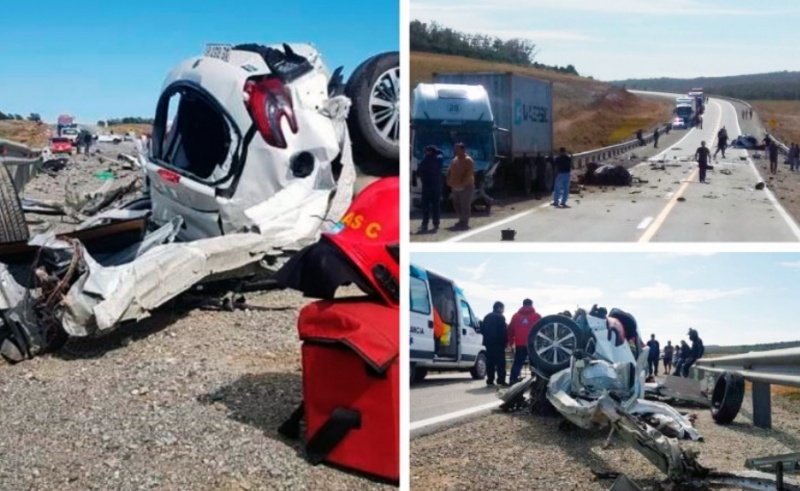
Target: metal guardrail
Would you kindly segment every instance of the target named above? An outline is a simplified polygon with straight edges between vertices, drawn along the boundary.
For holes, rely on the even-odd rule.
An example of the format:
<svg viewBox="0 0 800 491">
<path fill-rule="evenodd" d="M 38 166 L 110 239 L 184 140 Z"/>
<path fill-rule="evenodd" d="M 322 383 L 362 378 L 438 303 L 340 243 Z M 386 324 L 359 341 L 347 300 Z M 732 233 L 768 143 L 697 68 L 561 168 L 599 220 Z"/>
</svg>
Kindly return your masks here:
<svg viewBox="0 0 800 491">
<path fill-rule="evenodd" d="M 18 193 L 21 193 L 27 183 L 35 176 L 39 169 L 42 162 L 43 155 L 42 150 L 33 149 L 23 144 L 4 139 L 0 139 L 0 165 L 9 168 L 13 182 Z"/>
<path fill-rule="evenodd" d="M 631 150 L 642 146 L 638 140 L 631 140 L 619 144 L 579 153 L 572 155 L 573 161 L 576 168 L 582 168 L 589 163 L 601 161 L 607 159 L 626 153 Z M 652 128 L 643 139 L 646 145 L 653 142 L 653 133 L 656 127 L 663 133 L 664 129 L 668 123 L 664 123 Z"/>
<path fill-rule="evenodd" d="M 755 425 L 764 428 L 771 428 L 771 385 L 800 387 L 800 348 L 783 349 L 759 352 L 751 352 L 745 354 L 698 360 L 696 364 L 697 370 L 718 375 L 727 372 L 740 375 L 753 384 L 753 421 Z"/>
</svg>

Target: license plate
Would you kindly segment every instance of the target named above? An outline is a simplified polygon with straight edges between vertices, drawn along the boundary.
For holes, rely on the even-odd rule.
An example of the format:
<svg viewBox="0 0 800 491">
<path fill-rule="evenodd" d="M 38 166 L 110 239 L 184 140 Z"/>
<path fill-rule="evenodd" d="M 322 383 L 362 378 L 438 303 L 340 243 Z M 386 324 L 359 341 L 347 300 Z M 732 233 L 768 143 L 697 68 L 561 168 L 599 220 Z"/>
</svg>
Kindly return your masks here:
<svg viewBox="0 0 800 491">
<path fill-rule="evenodd" d="M 226 62 L 229 61 L 229 56 L 232 49 L 232 45 L 222 44 L 210 44 L 205 46 L 206 47 L 204 56 L 219 59 Z"/>
</svg>

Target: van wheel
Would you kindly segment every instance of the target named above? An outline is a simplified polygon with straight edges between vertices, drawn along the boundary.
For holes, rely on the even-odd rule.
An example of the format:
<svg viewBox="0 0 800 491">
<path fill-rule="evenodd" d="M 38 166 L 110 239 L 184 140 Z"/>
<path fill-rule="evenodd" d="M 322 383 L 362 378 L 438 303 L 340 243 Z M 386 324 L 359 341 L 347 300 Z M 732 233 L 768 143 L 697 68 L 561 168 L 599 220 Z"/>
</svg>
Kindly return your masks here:
<svg viewBox="0 0 800 491">
<path fill-rule="evenodd" d="M 29 232 L 18 194 L 15 188 L 10 172 L 6 166 L 0 164 L 0 243 L 27 241 L 29 237 Z"/>
<path fill-rule="evenodd" d="M 423 381 L 426 377 L 428 373 L 428 369 L 420 367 L 414 367 L 412 370 L 412 382 L 418 383 Z"/>
<path fill-rule="evenodd" d="M 345 95 L 351 99 L 352 104 L 348 120 L 348 126 L 353 144 L 353 150 L 357 165 L 366 174 L 378 176 L 399 175 L 400 96 L 400 69 L 398 52 L 387 52 L 370 58 L 357 67 L 346 84 Z"/>
<path fill-rule="evenodd" d="M 470 371 L 472 378 L 477 380 L 484 379 L 486 376 L 487 365 L 486 364 L 486 358 L 484 353 L 479 353 L 479 354 L 474 365 Z"/>
<path fill-rule="evenodd" d="M 539 320 L 531 329 L 528 339 L 528 350 L 531 362 L 536 369 L 544 375 L 548 377 L 568 367 L 573 353 L 580 346 L 581 336 L 581 329 L 573 320 L 567 317 L 558 315 L 550 315 Z"/>
<path fill-rule="evenodd" d="M 712 395 L 711 401 L 712 405 L 711 409 L 712 417 L 716 423 L 723 425 L 731 423 L 737 415 L 743 402 L 745 387 L 744 378 L 739 375 L 725 372 L 716 381 Z"/>
</svg>

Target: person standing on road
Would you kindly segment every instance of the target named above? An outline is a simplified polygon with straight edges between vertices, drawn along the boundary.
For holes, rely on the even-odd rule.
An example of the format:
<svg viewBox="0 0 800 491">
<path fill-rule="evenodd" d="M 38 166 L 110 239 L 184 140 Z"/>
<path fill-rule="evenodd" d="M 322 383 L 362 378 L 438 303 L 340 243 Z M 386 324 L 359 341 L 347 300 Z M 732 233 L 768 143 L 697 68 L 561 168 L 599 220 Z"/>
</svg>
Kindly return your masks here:
<svg viewBox="0 0 800 491">
<path fill-rule="evenodd" d="M 770 165 L 770 173 L 774 175 L 777 174 L 778 166 L 778 146 L 775 141 L 770 139 L 770 144 L 769 142 L 768 150 Z"/>
<path fill-rule="evenodd" d="M 505 381 L 506 370 L 505 349 L 507 342 L 507 327 L 504 315 L 504 304 L 498 301 L 493 304 L 493 311 L 485 316 L 481 325 L 481 332 L 483 339 L 483 344 L 486 348 L 487 370 L 487 379 L 486 383 L 489 387 L 495 385 L 495 373 L 497 377 L 496 380 L 498 385 L 503 386 L 507 385 Z"/>
<path fill-rule="evenodd" d="M 788 155 L 790 166 L 790 171 L 795 172 L 800 164 L 800 146 L 793 142 L 790 146 Z"/>
<path fill-rule="evenodd" d="M 435 147 L 431 145 L 425 148 L 425 154 L 422 160 L 417 167 L 417 175 L 421 181 L 422 189 L 422 210 L 423 216 L 421 225 L 419 229 L 419 233 L 427 233 L 429 221 L 432 217 L 433 233 L 437 233 L 440 223 L 440 205 L 442 193 L 443 181 L 443 166 L 444 158 L 441 152 Z"/>
<path fill-rule="evenodd" d="M 654 131 L 653 135 L 654 143 L 654 148 L 658 148 L 658 142 L 660 134 L 658 129 L 657 127 Z"/>
<path fill-rule="evenodd" d="M 564 147 L 560 147 L 559 156 L 555 158 L 556 173 L 554 191 L 553 197 L 554 201 L 550 205 L 563 208 L 570 208 L 566 203 L 569 195 L 572 165 L 572 159 L 568 156 Z"/>
<path fill-rule="evenodd" d="M 699 129 L 702 129 L 703 127 L 703 116 L 698 114 L 697 119 Z"/>
<path fill-rule="evenodd" d="M 689 339 L 693 342 L 689 351 L 688 356 L 684 356 L 681 375 L 685 378 L 689 376 L 689 370 L 695 363 L 699 359 L 704 355 L 704 345 L 696 330 L 690 328 L 688 332 Z"/>
<path fill-rule="evenodd" d="M 660 355 L 660 343 L 656 339 L 654 334 L 651 334 L 651 338 L 646 344 L 649 349 L 648 358 L 648 376 L 657 375 L 658 373 L 658 363 Z"/>
<path fill-rule="evenodd" d="M 676 354 L 675 369 L 673 373 L 674 376 L 682 376 L 682 369 L 685 362 L 689 354 L 689 346 L 684 339 L 683 341 L 682 339 L 680 348 L 676 350 Z"/>
<path fill-rule="evenodd" d="M 717 154 L 721 151 L 723 160 L 725 157 L 725 150 L 727 147 L 728 136 L 726 128 L 723 126 L 719 131 L 717 136 L 718 138 L 718 143 L 717 148 L 714 154 L 714 159 L 716 159 Z"/>
<path fill-rule="evenodd" d="M 508 327 L 508 343 L 514 350 L 514 357 L 510 377 L 511 386 L 520 380 L 520 376 L 523 365 L 528 361 L 528 350 L 527 346 L 529 333 L 532 326 L 541 319 L 541 315 L 537 313 L 533 306 L 533 301 L 530 299 L 525 299 L 522 306 L 512 317 Z"/>
<path fill-rule="evenodd" d="M 695 159 L 698 163 L 699 167 L 699 183 L 706 183 L 706 174 L 710 158 L 710 150 L 706 146 L 706 142 L 701 140 L 701 145 L 696 151 L 695 155 Z"/>
<path fill-rule="evenodd" d="M 472 158 L 467 155 L 464 143 L 457 143 L 454 147 L 454 151 L 455 155 L 448 170 L 447 183 L 451 190 L 451 196 L 458 220 L 453 228 L 457 230 L 467 230 L 469 226 L 470 213 L 475 181 L 474 172 L 474 162 Z"/>
<path fill-rule="evenodd" d="M 672 368 L 672 363 L 674 351 L 674 347 L 669 340 L 667 344 L 664 348 L 663 351 L 664 358 L 663 356 L 664 371 L 663 374 L 665 375 L 669 375 Z"/>
<path fill-rule="evenodd" d="M 643 137 L 643 131 L 644 130 L 640 129 L 636 132 L 636 137 L 640 145 L 641 146 L 645 146 L 646 144 Z"/>
</svg>

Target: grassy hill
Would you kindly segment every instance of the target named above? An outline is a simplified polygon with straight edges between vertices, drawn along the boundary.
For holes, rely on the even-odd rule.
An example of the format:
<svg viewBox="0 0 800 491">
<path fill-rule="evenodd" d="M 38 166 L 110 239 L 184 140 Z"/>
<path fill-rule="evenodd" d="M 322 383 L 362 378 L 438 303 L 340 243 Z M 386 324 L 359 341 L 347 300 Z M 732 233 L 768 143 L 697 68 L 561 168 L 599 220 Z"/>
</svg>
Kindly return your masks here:
<svg viewBox="0 0 800 491">
<path fill-rule="evenodd" d="M 793 72 L 785 71 L 769 73 L 719 77 L 705 77 L 689 79 L 666 78 L 644 79 L 631 79 L 611 82 L 612 84 L 633 89 L 685 93 L 696 87 L 702 87 L 707 93 L 732 97 L 748 100 L 800 100 L 800 72 Z"/>
<path fill-rule="evenodd" d="M 17 121 L 5 120 L 0 122 L 0 138 L 6 139 L 16 142 L 25 144 L 33 148 L 40 148 L 47 145 L 51 133 L 51 129 L 47 124 L 28 121 Z"/>
<path fill-rule="evenodd" d="M 554 82 L 554 138 L 556 147 L 565 146 L 574 153 L 613 144 L 632 138 L 638 128 L 648 129 L 658 123 L 665 122 L 670 118 L 673 109 L 671 101 L 641 98 L 606 83 L 587 78 L 528 67 L 484 61 L 463 57 L 411 51 L 410 86 L 411 91 L 419 83 L 432 81 L 434 72 L 512 72 Z"/>
</svg>

